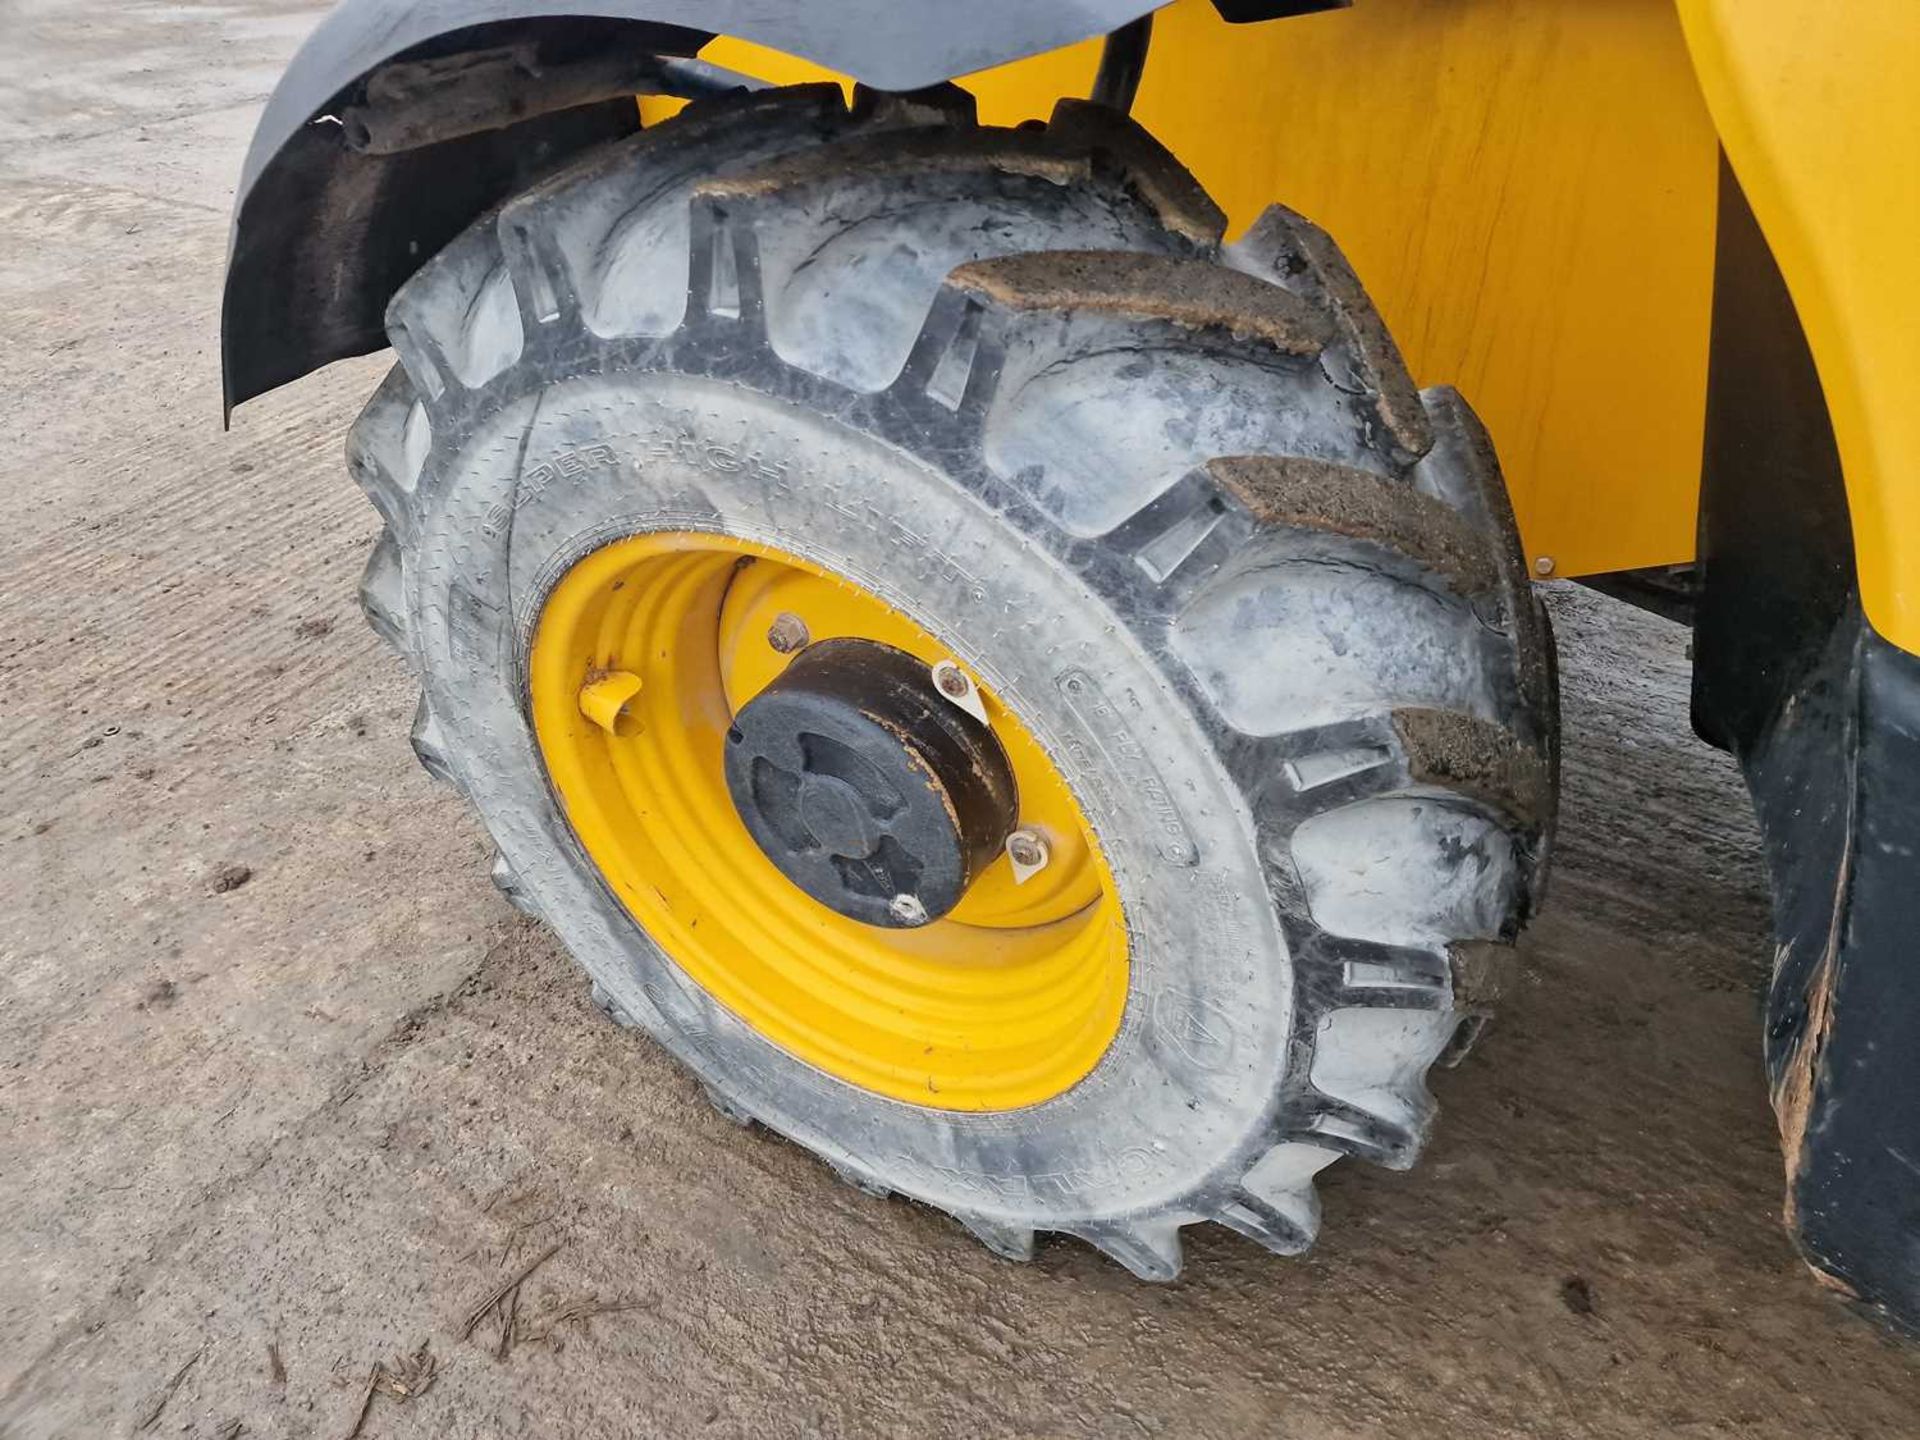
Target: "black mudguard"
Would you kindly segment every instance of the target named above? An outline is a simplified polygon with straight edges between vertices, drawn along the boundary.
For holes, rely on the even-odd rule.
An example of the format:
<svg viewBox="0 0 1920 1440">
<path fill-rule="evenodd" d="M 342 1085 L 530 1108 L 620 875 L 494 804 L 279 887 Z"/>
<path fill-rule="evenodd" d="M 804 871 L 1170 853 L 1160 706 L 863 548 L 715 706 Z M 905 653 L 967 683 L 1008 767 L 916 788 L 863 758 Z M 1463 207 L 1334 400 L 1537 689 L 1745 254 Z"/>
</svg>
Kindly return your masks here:
<svg viewBox="0 0 1920 1440">
<path fill-rule="evenodd" d="M 634 104 L 613 101 L 540 115 L 503 127 L 438 140 L 398 153 L 367 153 L 352 144 L 341 114 L 365 98 L 367 79 L 384 66 L 516 48 L 533 52 L 547 74 L 616 51 L 689 56 L 715 34 L 734 35 L 818 61 L 881 88 L 912 88 L 1116 28 L 1155 8 L 1162 0 L 921 0 L 474 0 L 341 0 L 299 51 L 262 113 L 237 191 L 223 318 L 223 366 L 227 409 L 339 358 L 384 348 L 383 307 L 399 285 L 481 213 L 588 146 L 630 131 L 639 123 Z"/>
<path fill-rule="evenodd" d="M 534 116 L 510 125 L 439 139 L 396 153 L 370 153 L 353 145 L 341 115 L 365 99 L 368 78 L 385 66 L 515 49 L 532 53 L 548 75 L 617 51 L 689 56 L 716 33 L 736 36 L 809 58 L 883 89 L 912 88 L 1118 28 L 1164 0 L 901 0 L 414 0 L 341 0 L 301 48 L 268 103 L 250 147 L 237 193 L 223 316 L 223 366 L 227 409 L 336 359 L 384 348 L 384 304 L 413 271 L 482 213 L 584 148 L 631 131 L 639 122 L 633 102 L 615 100 Z"/>
<path fill-rule="evenodd" d="M 480 214 L 587 146 L 629 131 L 638 123 L 631 101 L 572 106 L 471 133 L 432 136 L 398 152 L 368 153 L 341 118 L 365 100 L 369 78 L 397 63 L 444 62 L 511 50 L 536 57 L 530 72 L 545 78 L 607 65 L 618 55 L 687 56 L 715 35 L 739 37 L 815 61 L 881 90 L 911 90 L 1113 30 L 1163 5 L 1167 0 L 651 0 L 339 0 L 297 55 L 266 106 L 238 184 L 223 321 L 223 363 L 227 409 L 334 360 L 384 347 L 382 310 L 399 285 Z M 1350 0 L 1214 0 L 1227 20 L 1242 22 L 1339 7 Z"/>
<path fill-rule="evenodd" d="M 1777 956 L 1767 1004 L 1766 1063 L 1787 1165 L 1786 1217 L 1805 1258 L 1825 1280 L 1909 1329 L 1920 1331 L 1920 660 L 1876 634 L 1859 606 L 1848 511 L 1838 454 L 1814 364 L 1781 275 L 1732 173 L 1723 169 L 1702 504 L 1702 588 L 1696 620 L 1695 726 L 1705 738 L 1734 752 L 1743 766 L 1764 834 L 1773 883 Z"/>
</svg>

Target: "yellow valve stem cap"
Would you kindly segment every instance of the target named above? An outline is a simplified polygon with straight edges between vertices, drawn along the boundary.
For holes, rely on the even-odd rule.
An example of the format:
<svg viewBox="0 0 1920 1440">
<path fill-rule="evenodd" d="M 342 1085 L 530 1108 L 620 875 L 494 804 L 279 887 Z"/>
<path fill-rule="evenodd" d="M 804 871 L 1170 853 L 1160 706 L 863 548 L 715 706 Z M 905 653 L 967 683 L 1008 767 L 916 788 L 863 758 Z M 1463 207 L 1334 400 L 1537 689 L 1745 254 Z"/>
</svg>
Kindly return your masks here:
<svg viewBox="0 0 1920 1440">
<path fill-rule="evenodd" d="M 617 738 L 628 738 L 641 730 L 639 718 L 630 710 L 630 703 L 641 691 L 643 683 L 639 676 L 629 671 L 617 670 L 602 673 L 589 680 L 580 690 L 578 702 L 581 713 L 605 732 Z"/>
</svg>

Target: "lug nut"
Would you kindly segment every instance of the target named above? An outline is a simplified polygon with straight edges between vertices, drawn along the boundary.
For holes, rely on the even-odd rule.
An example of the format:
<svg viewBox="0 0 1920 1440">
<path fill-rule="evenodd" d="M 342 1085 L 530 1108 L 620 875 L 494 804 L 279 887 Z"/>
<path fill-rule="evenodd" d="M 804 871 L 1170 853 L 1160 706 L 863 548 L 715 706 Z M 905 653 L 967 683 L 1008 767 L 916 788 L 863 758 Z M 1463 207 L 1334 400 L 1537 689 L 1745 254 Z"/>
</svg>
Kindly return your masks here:
<svg viewBox="0 0 1920 1440">
<path fill-rule="evenodd" d="M 1031 830 L 1018 830 L 1009 835 L 1006 845 L 1009 856 L 1018 864 L 1027 867 L 1035 867 L 1045 864 L 1047 857 L 1046 848 L 1043 841 Z"/>
<path fill-rule="evenodd" d="M 889 913 L 904 926 L 917 926 L 927 924 L 928 916 L 923 903 L 916 896 L 904 893 L 895 896 L 889 906 Z"/>
<path fill-rule="evenodd" d="M 939 693 L 957 707 L 965 711 L 985 726 L 990 722 L 977 686 L 971 677 L 954 661 L 947 659 L 937 663 L 932 667 L 931 676 Z"/>
<path fill-rule="evenodd" d="M 1033 829 L 1020 829 L 1012 832 L 1006 840 L 1005 849 L 1017 884 L 1022 883 L 1046 867 L 1050 859 L 1050 851 L 1045 839 Z"/>
<path fill-rule="evenodd" d="M 810 642 L 810 633 L 806 624 L 800 617 L 790 612 L 781 612 L 771 623 L 767 632 L 767 643 L 776 652 L 784 655 L 796 653 Z"/>
</svg>

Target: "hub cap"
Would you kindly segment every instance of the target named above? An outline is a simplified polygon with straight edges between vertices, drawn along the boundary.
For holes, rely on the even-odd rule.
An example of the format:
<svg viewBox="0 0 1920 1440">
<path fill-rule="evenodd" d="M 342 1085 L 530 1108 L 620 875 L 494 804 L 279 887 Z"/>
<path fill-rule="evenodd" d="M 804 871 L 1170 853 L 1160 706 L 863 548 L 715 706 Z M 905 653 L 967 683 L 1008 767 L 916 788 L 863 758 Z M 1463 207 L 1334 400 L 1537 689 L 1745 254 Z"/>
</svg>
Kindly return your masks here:
<svg viewBox="0 0 1920 1440">
<path fill-rule="evenodd" d="M 1018 813 L 1010 763 L 990 728 L 940 695 L 925 664 L 903 651 L 866 640 L 840 639 L 813 644 L 739 712 L 729 732 L 725 771 L 735 805 L 761 850 L 804 892 L 843 915 L 875 925 L 921 925 L 948 913 L 977 876 L 1001 855 Z"/>
</svg>

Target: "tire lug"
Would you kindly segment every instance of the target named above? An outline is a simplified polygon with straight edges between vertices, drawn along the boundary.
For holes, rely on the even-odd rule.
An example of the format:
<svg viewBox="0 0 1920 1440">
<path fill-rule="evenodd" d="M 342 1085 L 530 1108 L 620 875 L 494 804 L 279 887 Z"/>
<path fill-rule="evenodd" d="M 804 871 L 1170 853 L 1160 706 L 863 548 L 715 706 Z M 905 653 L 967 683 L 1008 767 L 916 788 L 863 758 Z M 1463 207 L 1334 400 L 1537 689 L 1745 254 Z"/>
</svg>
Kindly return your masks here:
<svg viewBox="0 0 1920 1440">
<path fill-rule="evenodd" d="M 591 984 L 591 1003 L 618 1026 L 625 1029 L 638 1028 L 638 1024 L 627 1011 L 616 1002 L 608 991 L 596 981 Z"/>
<path fill-rule="evenodd" d="M 838 1179 L 868 1197 L 883 1200 L 889 1198 L 893 1192 L 890 1189 L 853 1168 L 829 1161 L 829 1166 Z"/>
<path fill-rule="evenodd" d="M 752 1125 L 754 1117 L 747 1109 L 714 1087 L 703 1085 L 703 1092 L 708 1102 L 718 1114 L 731 1123 L 742 1128 L 746 1128 Z"/>
</svg>

